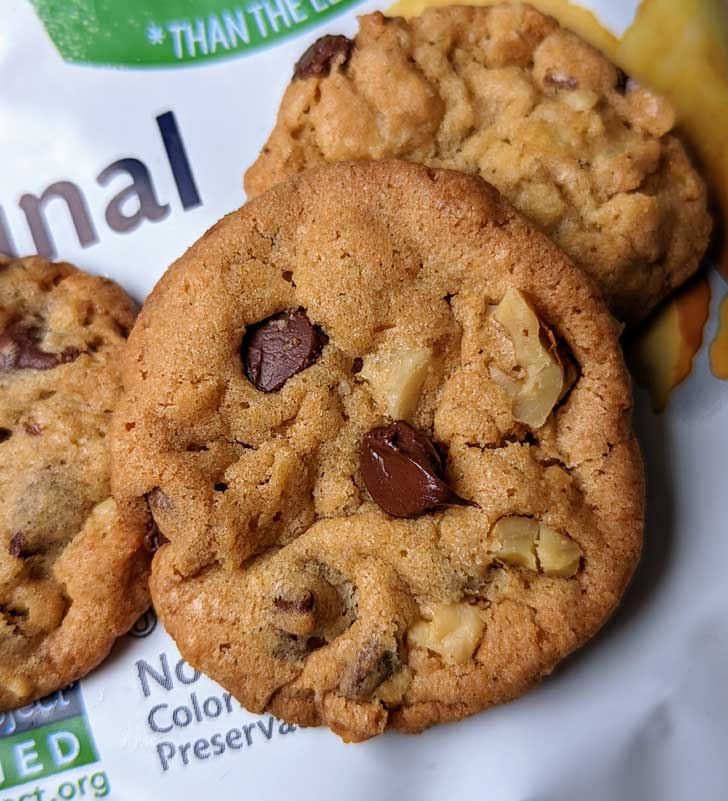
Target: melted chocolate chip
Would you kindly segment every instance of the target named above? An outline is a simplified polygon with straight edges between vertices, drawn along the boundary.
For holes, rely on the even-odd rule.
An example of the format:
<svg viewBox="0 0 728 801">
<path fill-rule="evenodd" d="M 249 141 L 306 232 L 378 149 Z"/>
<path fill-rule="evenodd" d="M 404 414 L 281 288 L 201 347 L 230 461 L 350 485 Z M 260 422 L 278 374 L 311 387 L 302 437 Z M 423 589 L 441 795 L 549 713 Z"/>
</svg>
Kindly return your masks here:
<svg viewBox="0 0 728 801">
<path fill-rule="evenodd" d="M 346 65 L 350 57 L 354 42 L 345 36 L 341 35 L 325 35 L 312 44 L 303 54 L 295 66 L 293 79 L 304 79 L 314 77 L 322 77 L 329 74 L 334 59 L 341 54 L 343 55 L 342 66 Z"/>
<path fill-rule="evenodd" d="M 339 689 L 345 697 L 355 699 L 367 698 L 399 668 L 399 659 L 396 653 L 374 643 L 368 643 L 359 653 L 354 663 L 350 664 L 344 672 L 339 683 Z"/>
<path fill-rule="evenodd" d="M 547 72 L 544 78 L 545 82 L 557 88 L 573 90 L 578 88 L 579 84 L 577 79 L 574 77 L 565 73 L 559 72 Z"/>
<path fill-rule="evenodd" d="M 318 326 L 312 323 L 303 310 L 281 312 L 260 322 L 248 330 L 241 346 L 241 354 L 244 364 L 246 375 L 256 388 L 264 392 L 269 392 L 281 389 L 288 379 L 310 366 L 315 362 L 328 339 Z"/>
<path fill-rule="evenodd" d="M 4 442 L 11 438 L 12 434 L 12 430 L 5 428 L 0 428 L 0 443 Z"/>
<path fill-rule="evenodd" d="M 62 353 L 49 353 L 42 350 L 38 347 L 39 336 L 36 329 L 17 321 L 7 325 L 0 335 L 0 372 L 21 369 L 46 370 L 74 360 L 81 354 L 77 348 L 66 348 Z"/>
<path fill-rule="evenodd" d="M 414 517 L 428 510 L 447 505 L 477 505 L 461 498 L 442 480 L 443 472 L 442 458 L 430 440 L 404 421 L 397 421 L 387 426 L 373 429 L 363 436 L 360 454 L 360 466 L 364 482 L 374 501 L 386 512 L 395 517 Z"/>
<path fill-rule="evenodd" d="M 301 597 L 292 599 L 279 596 L 274 599 L 274 604 L 277 609 L 284 612 L 293 612 L 301 614 L 305 614 L 312 611 L 314 606 L 314 596 L 312 592 L 306 591 Z"/>
<path fill-rule="evenodd" d="M 280 630 L 276 630 L 273 635 L 272 645 L 271 649 L 274 656 L 287 661 L 297 661 L 303 658 L 313 651 L 324 647 L 327 643 L 325 638 L 317 636 L 304 636 L 294 635 Z"/>
</svg>

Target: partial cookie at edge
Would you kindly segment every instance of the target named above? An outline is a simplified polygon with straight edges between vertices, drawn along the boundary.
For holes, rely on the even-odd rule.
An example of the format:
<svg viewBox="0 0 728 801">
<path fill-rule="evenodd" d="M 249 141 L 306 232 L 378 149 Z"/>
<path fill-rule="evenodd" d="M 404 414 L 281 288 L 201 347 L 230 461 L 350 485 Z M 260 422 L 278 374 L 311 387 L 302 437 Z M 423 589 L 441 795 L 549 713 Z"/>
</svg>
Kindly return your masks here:
<svg viewBox="0 0 728 801">
<path fill-rule="evenodd" d="M 2 256 L 0 263 L 0 471 L 0 709 L 16 708 L 62 687 L 86 674 L 106 656 L 116 638 L 126 632 L 148 605 L 149 556 L 144 550 L 138 533 L 124 529 L 110 494 L 110 460 L 107 437 L 112 410 L 121 393 L 120 356 L 137 310 L 129 297 L 113 282 L 80 272 L 67 263 L 52 264 L 38 257 L 13 260 Z"/>
<path fill-rule="evenodd" d="M 628 323 L 636 323 L 697 270 L 711 231 L 704 184 L 674 133 L 674 113 L 667 101 L 632 82 L 596 50 L 528 5 L 432 8 L 411 19 L 388 18 L 377 12 L 359 18 L 359 31 L 345 58 L 332 58 L 322 70 L 293 79 L 283 97 L 273 131 L 258 158 L 245 174 L 245 187 L 250 198 L 291 175 L 323 160 L 399 158 L 479 175 L 490 182 L 598 281 L 614 314 Z"/>
</svg>

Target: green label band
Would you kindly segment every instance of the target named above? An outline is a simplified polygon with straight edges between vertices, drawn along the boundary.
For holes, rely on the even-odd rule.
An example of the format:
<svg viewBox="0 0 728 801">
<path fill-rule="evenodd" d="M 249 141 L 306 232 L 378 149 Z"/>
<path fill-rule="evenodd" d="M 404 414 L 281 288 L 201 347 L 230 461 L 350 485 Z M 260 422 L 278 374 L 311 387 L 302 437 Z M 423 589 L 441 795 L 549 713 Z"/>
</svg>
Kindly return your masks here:
<svg viewBox="0 0 728 801">
<path fill-rule="evenodd" d="M 30 0 L 63 58 L 71 62 L 105 65 L 143 67 L 197 63 L 246 53 L 299 32 L 362 1 L 358 0 L 233 0 L 115 0 Z"/>
<path fill-rule="evenodd" d="M 52 775 L 98 761 L 98 756 L 93 739 L 84 715 L 79 715 L 61 721 L 0 739 L 0 792 L 15 786 L 31 781 L 39 780 Z"/>
</svg>

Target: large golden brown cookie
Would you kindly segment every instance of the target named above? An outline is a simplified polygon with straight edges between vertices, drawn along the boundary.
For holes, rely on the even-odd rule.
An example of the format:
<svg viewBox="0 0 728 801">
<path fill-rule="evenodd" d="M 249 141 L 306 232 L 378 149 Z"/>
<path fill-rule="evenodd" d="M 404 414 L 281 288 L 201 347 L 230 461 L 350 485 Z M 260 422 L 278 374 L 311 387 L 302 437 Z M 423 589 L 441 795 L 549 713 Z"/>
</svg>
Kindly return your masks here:
<svg viewBox="0 0 728 801">
<path fill-rule="evenodd" d="M 121 391 L 119 359 L 136 312 L 133 301 L 113 282 L 85 274 L 66 264 L 52 264 L 36 257 L 12 261 L 0 256 L 0 711 L 16 707 L 60 688 L 84 675 L 107 655 L 115 639 L 128 630 L 148 604 L 147 580 L 149 557 L 142 547 L 143 534 L 122 529 L 110 489 L 110 458 L 107 437 L 113 408 Z"/>
<path fill-rule="evenodd" d="M 674 113 L 666 101 L 632 82 L 596 50 L 529 6 L 516 4 L 485 8 L 457 7 L 431 9 L 410 20 L 373 14 L 360 18 L 360 29 L 353 43 L 344 37 L 325 37 L 302 58 L 283 98 L 274 131 L 245 178 L 247 194 L 253 197 L 284 178 L 322 160 L 397 158 L 478 174 L 490 182 L 597 280 L 614 314 L 628 322 L 638 321 L 696 270 L 707 245 L 711 224 L 706 207 L 705 187 L 673 132 Z"/>
<path fill-rule="evenodd" d="M 630 427 L 631 394 L 614 323 L 591 280 L 479 178 L 399 162 L 338 163 L 310 171 L 273 189 L 219 222 L 168 271 L 149 298 L 132 333 L 123 369 L 126 393 L 113 424 L 114 493 L 129 523 L 141 532 L 156 524 L 161 545 L 153 560 L 152 593 L 156 609 L 187 660 L 217 680 L 252 710 L 271 712 L 304 725 L 326 724 L 346 739 L 361 740 L 392 726 L 411 733 L 439 721 L 458 719 L 524 692 L 596 631 L 617 603 L 639 557 L 643 518 L 643 478 L 640 458 Z"/>
</svg>

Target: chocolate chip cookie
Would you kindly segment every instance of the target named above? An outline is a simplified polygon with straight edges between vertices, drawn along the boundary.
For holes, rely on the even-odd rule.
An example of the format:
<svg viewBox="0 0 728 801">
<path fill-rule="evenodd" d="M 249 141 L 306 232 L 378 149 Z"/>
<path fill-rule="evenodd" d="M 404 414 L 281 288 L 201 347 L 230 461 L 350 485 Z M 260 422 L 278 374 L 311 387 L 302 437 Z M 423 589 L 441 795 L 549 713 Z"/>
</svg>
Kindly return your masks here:
<svg viewBox="0 0 728 801">
<path fill-rule="evenodd" d="M 284 178 L 322 160 L 398 158 L 478 174 L 494 185 L 599 283 L 612 311 L 627 323 L 637 322 L 695 271 L 707 245 L 711 224 L 706 205 L 706 187 L 673 132 L 675 116 L 667 101 L 635 83 L 591 46 L 529 6 L 515 4 L 492 7 L 453 7 L 430 9 L 413 19 L 389 18 L 377 13 L 361 17 L 357 37 L 325 36 L 304 54 L 285 93 L 272 135 L 244 178 L 248 195 L 253 197 Z"/>
<path fill-rule="evenodd" d="M 218 681 L 252 711 L 267 711 L 303 725 L 326 724 L 346 740 L 363 740 L 392 727 L 408 732 L 468 715 L 521 694 L 594 633 L 615 607 L 639 557 L 643 519 L 643 473 L 630 422 L 631 390 L 618 344 L 619 331 L 590 279 L 480 178 L 394 160 L 320 166 L 278 186 L 223 219 L 169 269 L 139 314 L 122 367 L 126 392 L 113 423 L 114 492 L 125 519 L 136 532 L 160 531 L 150 582 L 155 607 L 186 660 Z"/>
<path fill-rule="evenodd" d="M 143 535 L 123 530 L 110 490 L 110 458 L 107 437 L 112 411 L 121 390 L 119 356 L 135 317 L 136 307 L 119 286 L 107 280 L 85 274 L 64 263 L 52 264 L 38 257 L 15 260 L 0 257 L 0 711 L 16 707 L 60 688 L 84 675 L 105 657 L 116 638 L 128 630 L 148 604 L 147 581 L 149 558 L 142 546 Z"/>
</svg>

